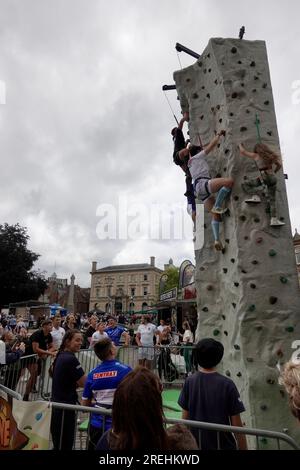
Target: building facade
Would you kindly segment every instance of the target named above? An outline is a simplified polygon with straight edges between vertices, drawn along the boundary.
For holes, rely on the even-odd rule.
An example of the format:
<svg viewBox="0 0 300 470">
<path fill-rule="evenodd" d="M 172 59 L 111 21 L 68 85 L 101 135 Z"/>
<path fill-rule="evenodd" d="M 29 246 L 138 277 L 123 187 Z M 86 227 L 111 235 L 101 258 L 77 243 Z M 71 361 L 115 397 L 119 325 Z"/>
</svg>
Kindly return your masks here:
<svg viewBox="0 0 300 470">
<path fill-rule="evenodd" d="M 155 257 L 150 257 L 150 263 L 109 266 L 97 269 L 97 262 L 92 263 L 91 279 L 90 310 L 101 310 L 107 313 L 116 314 L 123 312 L 133 312 L 145 310 L 156 304 L 158 292 L 159 279 L 163 271 L 155 266 Z"/>
</svg>

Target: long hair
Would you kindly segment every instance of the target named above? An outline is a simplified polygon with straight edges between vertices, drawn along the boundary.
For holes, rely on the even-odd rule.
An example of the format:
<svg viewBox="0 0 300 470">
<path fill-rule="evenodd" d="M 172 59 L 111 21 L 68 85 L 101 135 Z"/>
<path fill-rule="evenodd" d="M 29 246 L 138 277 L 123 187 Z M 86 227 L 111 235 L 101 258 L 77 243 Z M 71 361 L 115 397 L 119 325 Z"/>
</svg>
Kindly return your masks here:
<svg viewBox="0 0 300 470">
<path fill-rule="evenodd" d="M 265 163 L 269 165 L 277 163 L 281 163 L 281 159 L 279 155 L 277 154 L 272 150 L 265 144 L 261 143 L 257 143 L 254 148 L 254 152 L 258 154 L 261 157 Z"/>
<path fill-rule="evenodd" d="M 48 371 L 51 378 L 53 377 L 54 370 L 57 359 L 60 353 L 61 353 L 65 350 L 67 346 L 67 342 L 72 340 L 75 335 L 77 334 L 81 334 L 81 332 L 79 330 L 75 329 L 71 329 L 67 330 L 63 337 L 62 342 L 59 348 L 55 358 L 53 362 L 50 366 L 49 371 Z"/>
<path fill-rule="evenodd" d="M 300 365 L 291 361 L 286 363 L 282 372 L 279 380 L 280 384 L 283 384 L 289 396 L 289 402 L 291 411 L 294 416 L 300 421 Z"/>
<path fill-rule="evenodd" d="M 118 386 L 114 396 L 112 412 L 112 425 L 113 431 L 117 438 L 113 446 L 115 450 L 142 450 L 149 449 L 158 451 L 167 449 L 168 443 L 167 435 L 164 426 L 164 418 L 160 382 L 156 375 L 147 368 L 139 366 L 127 375 Z"/>
</svg>

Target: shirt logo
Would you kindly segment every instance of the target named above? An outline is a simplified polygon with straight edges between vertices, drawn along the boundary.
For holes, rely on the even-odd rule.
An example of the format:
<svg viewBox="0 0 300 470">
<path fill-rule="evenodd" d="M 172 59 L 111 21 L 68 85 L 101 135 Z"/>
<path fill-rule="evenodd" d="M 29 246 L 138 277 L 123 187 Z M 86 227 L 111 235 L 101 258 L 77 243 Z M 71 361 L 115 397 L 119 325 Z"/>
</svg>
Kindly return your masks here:
<svg viewBox="0 0 300 470">
<path fill-rule="evenodd" d="M 99 379 L 105 378 L 116 377 L 117 375 L 117 371 L 108 371 L 106 372 L 101 372 L 95 373 L 93 374 L 93 378 L 94 380 Z"/>
</svg>

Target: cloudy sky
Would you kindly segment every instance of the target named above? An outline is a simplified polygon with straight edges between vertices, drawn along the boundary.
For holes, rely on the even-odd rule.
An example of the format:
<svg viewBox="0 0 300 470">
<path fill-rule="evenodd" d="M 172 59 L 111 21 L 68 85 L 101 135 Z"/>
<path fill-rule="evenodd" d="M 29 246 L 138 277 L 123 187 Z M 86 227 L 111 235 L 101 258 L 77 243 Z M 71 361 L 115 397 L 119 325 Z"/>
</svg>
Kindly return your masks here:
<svg viewBox="0 0 300 470">
<path fill-rule="evenodd" d="M 37 266 L 49 275 L 55 270 L 60 277 L 69 277 L 73 271 L 79 284 L 88 286 L 91 261 L 98 261 L 98 267 L 114 264 L 148 262 L 151 255 L 156 256 L 156 264 L 160 267 L 172 257 L 176 265 L 186 258 L 193 260 L 193 248 L 191 232 L 182 240 L 168 240 L 168 228 L 173 217 L 178 221 L 185 211 L 184 182 L 181 172 L 172 162 L 172 145 L 170 134 L 174 119 L 161 88 L 164 83 L 171 84 L 173 71 L 193 63 L 194 59 L 181 52 L 178 58 L 174 45 L 177 41 L 201 54 L 210 37 L 237 37 L 239 29 L 245 23 L 247 40 L 265 39 L 267 46 L 285 171 L 289 176 L 287 183 L 292 229 L 300 228 L 300 199 L 299 186 L 300 160 L 299 147 L 300 123 L 300 57 L 299 28 L 300 6 L 298 1 L 251 1 L 251 8 L 245 9 L 246 2 L 207 0 L 51 0 L 0 0 L 0 150 L 1 160 L 0 183 L 0 223 L 19 223 L 27 227 L 31 238 L 30 247 L 41 255 Z M 175 92 L 167 92 L 176 116 L 180 114 Z M 185 218 L 185 226 L 192 228 L 189 219 Z M 105 231 L 109 231 L 109 239 L 104 239 Z"/>
</svg>

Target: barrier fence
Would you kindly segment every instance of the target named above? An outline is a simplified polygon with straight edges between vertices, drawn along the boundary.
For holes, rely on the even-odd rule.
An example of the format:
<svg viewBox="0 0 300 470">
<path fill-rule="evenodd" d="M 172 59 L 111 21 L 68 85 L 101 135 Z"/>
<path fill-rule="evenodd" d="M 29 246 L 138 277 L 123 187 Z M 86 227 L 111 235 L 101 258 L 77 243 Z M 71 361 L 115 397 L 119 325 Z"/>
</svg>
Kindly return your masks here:
<svg viewBox="0 0 300 470">
<path fill-rule="evenodd" d="M 254 445 L 252 443 L 252 449 L 261 450 L 266 447 L 266 440 L 272 441 L 271 446 L 273 449 L 282 450 L 280 449 L 300 450 L 298 444 L 289 436 L 283 433 L 266 430 L 249 428 L 243 427 L 243 428 L 231 426 L 214 424 L 188 420 L 169 418 L 165 418 L 165 425 L 168 426 L 175 424 L 183 424 L 192 430 L 196 430 L 198 437 L 198 442 L 201 442 L 201 431 L 211 431 L 216 432 L 217 450 L 219 450 L 223 433 L 238 434 L 243 434 L 253 439 Z M 49 402 L 49 406 L 54 410 L 61 410 L 61 426 L 56 436 L 59 449 L 63 450 L 62 441 L 62 430 L 68 413 L 72 412 L 74 415 L 74 429 L 69 429 L 70 434 L 74 433 L 74 444 L 73 449 L 77 449 L 86 450 L 88 443 L 88 429 L 89 417 L 91 413 L 102 415 L 103 419 L 103 429 L 105 429 L 105 423 L 108 416 L 111 416 L 111 411 L 104 408 L 96 408 L 58 403 Z M 0 384 L 0 390 L 9 396 L 20 400 L 20 395 L 4 386 Z M 50 435 L 49 444 L 49 449 L 52 449 L 52 440 Z M 268 447 L 270 449 L 270 442 Z"/>
</svg>

